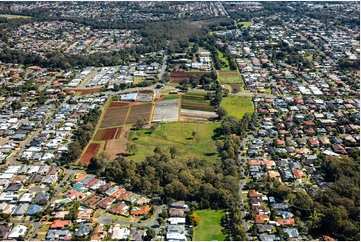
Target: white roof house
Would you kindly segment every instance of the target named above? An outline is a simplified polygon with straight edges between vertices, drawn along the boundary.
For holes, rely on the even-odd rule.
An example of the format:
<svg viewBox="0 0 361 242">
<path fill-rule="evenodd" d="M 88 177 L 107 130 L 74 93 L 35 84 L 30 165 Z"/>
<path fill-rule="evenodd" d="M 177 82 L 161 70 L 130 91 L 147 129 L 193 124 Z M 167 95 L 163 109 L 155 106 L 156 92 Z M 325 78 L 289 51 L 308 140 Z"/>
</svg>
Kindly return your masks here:
<svg viewBox="0 0 361 242">
<path fill-rule="evenodd" d="M 116 225 L 113 229 L 112 240 L 122 240 L 127 239 L 127 238 L 130 234 L 130 230 L 127 228 L 120 228 L 119 225 Z"/>
<path fill-rule="evenodd" d="M 10 239 L 15 239 L 25 235 L 27 230 L 27 227 L 23 225 L 16 225 L 18 226 L 14 227 L 10 233 L 7 238 Z"/>
<path fill-rule="evenodd" d="M 20 168 L 20 166 L 9 166 L 5 172 L 3 173 L 9 174 L 13 174 L 17 173 L 17 172 Z"/>
<path fill-rule="evenodd" d="M 185 234 L 175 233 L 167 233 L 166 238 L 167 241 L 187 241 L 186 235 Z"/>
<path fill-rule="evenodd" d="M 169 223 L 172 225 L 181 224 L 185 224 L 186 221 L 185 218 L 170 217 L 172 218 L 168 218 Z"/>
<path fill-rule="evenodd" d="M 36 195 L 33 193 L 24 193 L 19 200 L 19 202 L 30 203 L 34 197 Z"/>
</svg>

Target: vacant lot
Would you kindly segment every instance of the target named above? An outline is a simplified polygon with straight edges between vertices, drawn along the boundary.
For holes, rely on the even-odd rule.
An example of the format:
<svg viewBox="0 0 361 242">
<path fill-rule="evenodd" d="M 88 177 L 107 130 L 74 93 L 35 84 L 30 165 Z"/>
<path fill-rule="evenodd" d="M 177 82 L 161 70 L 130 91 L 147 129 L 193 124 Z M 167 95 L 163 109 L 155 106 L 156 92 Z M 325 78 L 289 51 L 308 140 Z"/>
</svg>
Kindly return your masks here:
<svg viewBox="0 0 361 242">
<path fill-rule="evenodd" d="M 206 121 L 210 119 L 211 118 L 217 118 L 218 116 L 215 112 L 211 112 L 205 111 L 197 110 L 181 109 L 181 116 L 180 121 L 192 121 L 190 120 L 196 121 L 194 120 L 201 121 Z"/>
<path fill-rule="evenodd" d="M 219 81 L 223 84 L 244 84 L 243 78 L 242 78 L 241 74 L 237 71 L 217 71 L 218 75 L 218 77 Z"/>
<path fill-rule="evenodd" d="M 174 83 L 179 83 L 187 77 L 189 78 L 190 77 L 194 75 L 202 76 L 211 72 L 192 71 L 190 72 L 171 72 L 170 77 L 171 81 L 169 82 Z"/>
<path fill-rule="evenodd" d="M 244 97 L 232 96 L 228 96 L 222 99 L 222 101 L 221 106 L 227 110 L 228 114 L 234 116 L 238 118 L 242 118 L 246 112 L 252 113 L 254 112 L 254 108 L 253 103 L 251 99 L 251 97 Z"/>
<path fill-rule="evenodd" d="M 155 122 L 161 122 L 159 121 L 165 122 L 178 121 L 179 115 L 179 99 L 173 99 L 169 100 L 165 100 L 157 102 L 155 108 L 152 121 Z"/>
<path fill-rule="evenodd" d="M 150 132 L 150 130 L 146 129 L 139 131 L 133 131 L 132 130 L 128 144 L 136 144 L 138 150 L 134 156 L 128 158 L 138 162 L 144 160 L 146 156 L 152 155 L 154 154 L 153 150 L 157 147 L 161 147 L 162 151 L 168 154 L 171 147 L 175 147 L 178 151 L 175 159 L 204 158 L 211 161 L 215 161 L 217 158 L 215 142 L 212 138 L 213 130 L 219 126 L 219 124 L 209 123 L 196 123 L 180 122 L 178 123 L 174 123 L 160 124 L 158 128 L 154 132 Z M 192 131 L 196 132 L 194 139 L 192 136 Z"/>
<path fill-rule="evenodd" d="M 74 91 L 80 94 L 81 95 L 91 94 L 100 92 L 101 90 L 101 88 L 86 88 L 80 89 L 76 88 L 78 89 L 68 89 L 66 90 L 67 92 L 72 91 Z"/>
<path fill-rule="evenodd" d="M 221 225 L 221 218 L 225 215 L 225 211 L 209 210 L 197 210 L 196 209 L 195 214 L 199 215 L 201 219 L 199 225 L 194 228 L 194 233 L 193 240 L 196 241 L 223 241 L 225 240 L 227 235 L 226 234 L 222 232 L 223 227 Z"/>
<path fill-rule="evenodd" d="M 81 159 L 81 163 L 86 166 L 89 165 L 90 161 L 91 158 L 96 156 L 98 151 L 100 147 L 100 144 L 94 143 L 90 143 L 87 149 L 83 155 Z"/>
<path fill-rule="evenodd" d="M 17 18 L 31 18 L 30 16 L 16 15 L 4 14 L 0 14 L 0 18 L 14 19 Z"/>
</svg>

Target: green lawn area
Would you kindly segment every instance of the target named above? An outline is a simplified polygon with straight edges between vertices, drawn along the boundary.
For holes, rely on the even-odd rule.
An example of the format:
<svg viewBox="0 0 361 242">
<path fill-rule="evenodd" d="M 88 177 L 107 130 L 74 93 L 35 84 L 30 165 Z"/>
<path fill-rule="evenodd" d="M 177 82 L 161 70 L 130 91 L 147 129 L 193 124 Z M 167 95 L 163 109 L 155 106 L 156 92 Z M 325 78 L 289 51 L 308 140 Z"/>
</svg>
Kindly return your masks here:
<svg viewBox="0 0 361 242">
<path fill-rule="evenodd" d="M 241 24 L 246 27 L 250 26 L 254 24 L 253 22 L 238 22 L 238 24 Z"/>
<path fill-rule="evenodd" d="M 222 99 L 221 106 L 227 110 L 228 114 L 234 116 L 238 118 L 242 118 L 246 112 L 252 113 L 254 112 L 254 108 L 253 103 L 251 99 L 251 97 L 246 97 L 230 96 L 230 95 Z"/>
<path fill-rule="evenodd" d="M 50 226 L 50 224 L 43 224 L 39 230 L 38 232 L 47 232 L 49 230 Z"/>
<path fill-rule="evenodd" d="M 207 94 L 207 92 L 203 91 L 187 91 L 187 93 L 185 94 L 192 95 L 203 95 L 203 96 Z"/>
<path fill-rule="evenodd" d="M 217 53 L 219 57 L 222 61 L 226 63 L 225 67 L 221 68 L 221 70 L 225 71 L 229 71 L 230 69 L 228 60 L 225 56 L 224 58 L 224 54 L 220 51 L 217 49 Z"/>
<path fill-rule="evenodd" d="M 145 78 L 143 77 L 136 76 L 135 78 L 134 76 L 134 80 L 133 84 L 137 84 L 145 80 Z"/>
<path fill-rule="evenodd" d="M 136 136 L 139 131 L 131 131 L 131 133 L 128 141 L 128 145 L 132 144 L 136 144 L 138 150 L 133 156 L 129 156 L 129 159 L 138 162 L 143 161 L 148 156 L 154 154 L 154 150 L 157 146 L 161 148 L 164 153 L 169 154 L 170 147 L 175 147 L 178 151 L 175 159 L 207 158 L 207 160 L 214 161 L 218 159 L 216 149 L 215 142 L 212 138 L 213 134 L 213 130 L 219 126 L 219 124 L 207 123 L 177 122 L 179 123 L 174 123 L 160 124 L 153 133 L 149 133 L 150 130 L 146 129 L 140 131 L 140 137 Z M 193 140 L 192 138 L 192 131 L 197 132 Z"/>
<path fill-rule="evenodd" d="M 180 95 L 176 94 L 169 94 L 171 95 L 167 95 L 163 97 L 163 100 L 168 100 L 179 99 L 180 97 Z"/>
<path fill-rule="evenodd" d="M 0 14 L 0 18 L 14 19 L 15 18 L 32 18 L 29 16 L 18 15 L 4 14 Z"/>
<path fill-rule="evenodd" d="M 223 241 L 225 240 L 227 235 L 226 234 L 222 232 L 223 227 L 220 225 L 222 216 L 226 213 L 225 212 L 220 210 L 216 211 L 217 210 L 196 210 L 195 213 L 201 217 L 201 221 L 200 221 L 199 225 L 194 228 L 194 235 L 193 240 L 196 241 L 212 241 L 214 240 Z"/>
<path fill-rule="evenodd" d="M 244 86 L 244 82 L 241 74 L 237 71 L 226 71 L 228 72 L 217 71 L 219 81 L 222 83 L 227 84 L 243 84 Z"/>
</svg>

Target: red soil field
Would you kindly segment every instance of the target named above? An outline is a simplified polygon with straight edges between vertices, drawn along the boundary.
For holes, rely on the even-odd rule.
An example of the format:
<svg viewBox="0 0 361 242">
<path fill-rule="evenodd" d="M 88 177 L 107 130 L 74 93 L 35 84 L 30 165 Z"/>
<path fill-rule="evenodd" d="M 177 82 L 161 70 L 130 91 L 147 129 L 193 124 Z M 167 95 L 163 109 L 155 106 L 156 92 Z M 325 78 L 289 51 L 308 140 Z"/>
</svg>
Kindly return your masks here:
<svg viewBox="0 0 361 242">
<path fill-rule="evenodd" d="M 105 129 L 102 134 L 101 139 L 102 140 L 116 139 L 119 138 L 120 134 L 121 134 L 122 128 L 108 128 L 110 129 Z"/>
<path fill-rule="evenodd" d="M 81 159 L 81 163 L 85 166 L 88 166 L 91 158 L 96 156 L 98 151 L 100 147 L 100 144 L 94 143 L 90 143 L 86 151 L 82 157 Z"/>
<path fill-rule="evenodd" d="M 127 106 L 130 104 L 128 102 L 124 102 L 112 101 L 110 105 L 109 104 L 109 108 L 118 107 Z"/>
<path fill-rule="evenodd" d="M 170 82 L 175 83 L 180 83 L 184 78 L 194 76 L 192 75 L 197 75 L 202 76 L 211 72 L 171 72 L 170 76 L 171 80 Z"/>
<path fill-rule="evenodd" d="M 96 93 L 101 91 L 101 88 L 94 88 L 88 89 L 88 88 L 86 89 L 71 89 L 67 90 L 67 92 L 70 91 L 80 92 L 81 94 L 82 95 Z"/>
</svg>

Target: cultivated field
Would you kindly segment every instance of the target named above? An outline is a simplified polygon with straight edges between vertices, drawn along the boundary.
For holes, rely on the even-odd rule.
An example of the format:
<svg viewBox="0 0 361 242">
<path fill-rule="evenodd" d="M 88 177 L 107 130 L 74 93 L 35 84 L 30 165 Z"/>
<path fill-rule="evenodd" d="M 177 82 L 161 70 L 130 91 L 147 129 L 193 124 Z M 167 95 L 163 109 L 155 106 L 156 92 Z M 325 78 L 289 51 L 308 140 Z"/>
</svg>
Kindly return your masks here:
<svg viewBox="0 0 361 242">
<path fill-rule="evenodd" d="M 90 143 L 87 148 L 81 159 L 81 163 L 85 166 L 89 165 L 90 161 L 91 158 L 96 156 L 100 147 L 100 144 L 94 143 Z"/>
<path fill-rule="evenodd" d="M 196 110 L 207 111 L 214 111 L 215 108 L 214 107 L 210 105 L 210 100 L 206 100 L 205 96 L 202 94 L 191 94 L 193 95 L 187 94 L 185 94 L 181 96 L 181 108 L 184 109 Z"/>
<path fill-rule="evenodd" d="M 112 139 L 118 139 L 120 137 L 122 130 L 122 128 L 109 128 L 107 129 L 99 129 L 95 135 L 94 138 L 95 141 L 102 141 Z"/>
<path fill-rule="evenodd" d="M 125 126 L 120 129 L 122 129 L 121 133 L 117 133 L 120 135 L 115 137 L 117 138 L 107 140 L 105 141 L 104 150 L 105 152 L 109 154 L 111 159 L 114 159 L 120 155 L 122 155 L 126 153 L 127 147 L 127 134 L 129 131 L 130 127 L 129 126 Z"/>
<path fill-rule="evenodd" d="M 114 101 L 112 101 L 109 106 L 109 108 L 118 107 L 128 106 L 130 104 L 126 102 Z"/>
<path fill-rule="evenodd" d="M 145 103 L 147 104 L 134 105 L 130 106 L 130 110 L 128 114 L 124 123 L 125 124 L 132 124 L 136 122 L 137 120 L 141 119 L 147 121 L 145 122 L 150 122 L 150 118 L 152 110 L 153 104 L 151 103 Z"/>
<path fill-rule="evenodd" d="M 179 123 L 174 123 L 160 124 L 154 132 L 150 132 L 150 130 L 146 129 L 139 131 L 132 131 L 129 138 L 128 145 L 136 144 L 138 151 L 133 155 L 128 158 L 138 162 L 145 160 L 146 156 L 154 155 L 153 151 L 156 147 L 160 147 L 164 153 L 169 154 L 170 147 L 175 147 L 178 151 L 175 159 L 190 159 L 197 158 L 210 160 L 210 162 L 218 160 L 218 155 L 217 157 L 215 142 L 212 138 L 213 134 L 213 130 L 219 126 L 219 124 L 209 123 L 177 122 Z M 197 132 L 193 139 L 192 135 L 193 131 Z M 139 137 L 139 132 L 141 133 Z"/>
<path fill-rule="evenodd" d="M 187 77 L 189 78 L 190 77 L 194 75 L 198 75 L 201 76 L 210 73 L 210 72 L 193 71 L 191 72 L 171 72 L 170 77 L 171 81 L 169 82 L 174 83 L 179 83 Z"/>
<path fill-rule="evenodd" d="M 222 101 L 221 106 L 227 110 L 228 114 L 234 116 L 238 118 L 242 118 L 246 112 L 252 113 L 254 112 L 254 108 L 253 103 L 251 99 L 251 97 L 244 97 L 232 96 L 228 96 L 222 99 Z"/>
<path fill-rule="evenodd" d="M 225 211 L 207 210 L 197 210 L 193 212 L 201 217 L 200 222 L 194 229 L 194 233 L 193 240 L 196 241 L 223 241 L 226 239 L 227 235 L 223 232 L 222 233 L 223 228 L 221 225 L 221 218 L 225 215 Z"/>
<path fill-rule="evenodd" d="M 178 121 L 179 115 L 179 99 L 171 99 L 169 100 L 163 100 L 156 103 L 152 121 L 155 122 L 167 122 Z"/>
<path fill-rule="evenodd" d="M 128 113 L 129 107 L 129 106 L 123 106 L 118 107 L 110 107 L 107 109 L 101 124 L 100 127 L 101 128 L 105 128 L 119 126 L 123 125 Z"/>
</svg>

